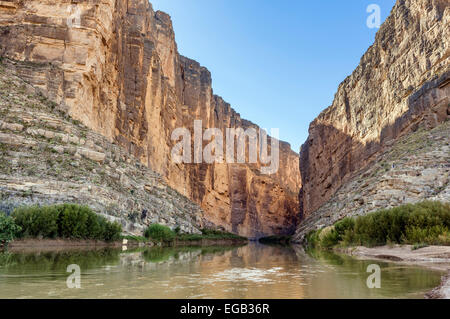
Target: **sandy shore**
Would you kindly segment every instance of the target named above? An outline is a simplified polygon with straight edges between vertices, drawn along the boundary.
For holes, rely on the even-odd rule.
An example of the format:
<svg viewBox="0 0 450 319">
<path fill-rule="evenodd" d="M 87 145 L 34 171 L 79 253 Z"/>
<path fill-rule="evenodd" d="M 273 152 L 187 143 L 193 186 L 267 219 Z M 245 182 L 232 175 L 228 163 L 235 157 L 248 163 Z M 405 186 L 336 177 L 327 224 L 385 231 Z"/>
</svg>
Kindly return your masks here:
<svg viewBox="0 0 450 319">
<path fill-rule="evenodd" d="M 411 245 L 396 245 L 392 246 L 384 246 L 369 248 L 360 246 L 358 247 L 352 247 L 338 250 L 341 252 L 362 259 L 371 259 L 392 261 L 404 264 L 424 266 L 430 268 L 438 270 L 450 270 L 450 246 L 429 246 L 414 250 L 413 250 Z"/>
<path fill-rule="evenodd" d="M 393 246 L 385 246 L 369 248 L 360 246 L 342 249 L 337 250 L 339 251 L 360 259 L 383 260 L 404 264 L 421 266 L 442 271 L 448 271 L 447 275 L 442 277 L 441 285 L 426 294 L 424 298 L 433 299 L 450 299 L 450 246 L 429 246 L 414 250 L 412 250 L 412 246 L 408 245 L 397 245 Z"/>
</svg>

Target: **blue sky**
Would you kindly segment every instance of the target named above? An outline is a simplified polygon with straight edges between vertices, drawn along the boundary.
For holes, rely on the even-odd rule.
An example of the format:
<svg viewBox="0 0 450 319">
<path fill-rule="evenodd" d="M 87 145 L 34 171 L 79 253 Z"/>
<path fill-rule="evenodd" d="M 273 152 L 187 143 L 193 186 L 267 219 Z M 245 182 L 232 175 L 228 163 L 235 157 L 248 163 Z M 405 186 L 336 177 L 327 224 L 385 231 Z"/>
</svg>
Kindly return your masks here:
<svg viewBox="0 0 450 319">
<path fill-rule="evenodd" d="M 297 152 L 308 136 L 309 123 L 324 109 L 330 105 L 339 85 L 358 65 L 361 57 L 374 40 L 377 29 L 369 29 L 365 23 L 369 15 L 366 11 L 367 5 L 376 4 L 380 5 L 382 22 L 389 14 L 396 0 L 347 0 L 343 1 L 327 0 L 309 1 L 293 0 L 151 0 L 154 9 L 164 11 L 172 16 L 179 52 L 183 55 L 196 60 L 211 71 L 214 93 L 223 97 L 243 117 L 265 128 L 280 128 L 280 139 L 290 142 L 293 150 Z"/>
</svg>

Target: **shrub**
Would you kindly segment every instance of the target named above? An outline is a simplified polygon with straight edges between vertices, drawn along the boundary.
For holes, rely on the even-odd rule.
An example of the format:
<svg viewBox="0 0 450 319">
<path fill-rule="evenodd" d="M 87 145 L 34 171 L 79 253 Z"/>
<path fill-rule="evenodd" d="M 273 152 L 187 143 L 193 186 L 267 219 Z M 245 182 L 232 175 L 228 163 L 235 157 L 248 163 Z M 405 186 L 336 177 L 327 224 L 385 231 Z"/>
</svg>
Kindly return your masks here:
<svg viewBox="0 0 450 319">
<path fill-rule="evenodd" d="M 348 245 L 348 244 L 353 242 L 354 241 L 354 237 L 355 221 L 353 218 L 346 217 L 334 225 L 335 230 L 337 233 L 337 238 L 338 242 L 342 242 L 344 245 Z"/>
<path fill-rule="evenodd" d="M 170 229 L 169 227 L 158 224 L 151 224 L 145 231 L 144 235 L 146 238 L 150 238 L 159 241 L 170 241 L 174 240 L 176 236 L 175 232 Z"/>
<path fill-rule="evenodd" d="M 428 245 L 423 243 L 418 243 L 414 245 L 413 244 L 412 250 L 417 250 L 423 248 L 428 247 Z"/>
<path fill-rule="evenodd" d="M 87 217 L 86 224 L 86 228 L 88 236 L 93 239 L 103 239 L 104 237 L 102 224 L 102 220 L 106 220 L 103 217 L 99 216 L 94 213 L 89 213 Z"/>
<path fill-rule="evenodd" d="M 122 239 L 125 239 L 130 241 L 143 242 L 147 242 L 147 238 L 146 238 L 142 236 L 128 235 L 124 235 L 126 236 L 121 236 Z"/>
<path fill-rule="evenodd" d="M 54 238 L 59 237 L 77 239 L 94 239 L 110 241 L 120 239 L 121 231 L 121 225 L 109 222 L 103 217 L 99 216 L 88 207 L 71 204 L 61 204 L 63 205 L 21 207 L 14 210 L 12 216 L 16 224 L 22 228 L 21 236 L 34 238 L 38 237 L 47 238 Z"/>
<path fill-rule="evenodd" d="M 201 230 L 203 239 L 241 239 L 245 240 L 246 238 L 235 234 L 224 231 L 213 229 L 207 228 L 205 228 Z"/>
<path fill-rule="evenodd" d="M 120 224 L 116 222 L 107 222 L 105 231 L 103 235 L 103 239 L 107 241 L 116 241 L 120 239 L 121 237 L 122 228 Z"/>
<path fill-rule="evenodd" d="M 203 237 L 205 236 L 198 234 L 180 234 L 182 235 L 177 235 L 177 239 L 183 241 L 200 241 L 205 238 Z"/>
<path fill-rule="evenodd" d="M 437 202 L 426 201 L 416 204 L 409 204 L 387 210 L 381 210 L 374 213 L 363 216 L 357 218 L 355 226 L 353 243 L 371 246 L 378 245 L 383 245 L 389 242 L 393 243 L 406 244 L 424 243 L 431 244 L 446 244 L 438 238 L 448 232 L 450 224 L 450 205 Z"/>
<path fill-rule="evenodd" d="M 354 219 L 347 217 L 337 222 L 334 226 L 334 228 L 338 235 L 339 240 L 342 240 L 345 235 L 348 231 L 353 231 L 355 226 L 355 222 Z"/>
<path fill-rule="evenodd" d="M 306 236 L 306 241 L 308 246 L 312 248 L 315 248 L 319 246 L 320 242 L 320 238 L 319 238 L 321 230 L 320 229 L 318 230 L 314 230 L 309 232 Z"/>
<path fill-rule="evenodd" d="M 339 242 L 339 235 L 337 231 L 336 231 L 334 227 L 327 227 L 319 234 L 320 242 L 320 246 L 324 248 L 330 248 L 338 244 Z"/>
<path fill-rule="evenodd" d="M 91 234 L 88 234 L 88 216 L 91 212 L 89 208 L 81 206 L 70 204 L 65 204 L 61 207 L 60 218 L 59 216 L 60 224 L 60 236 L 64 238 L 71 238 L 80 239 L 91 238 Z"/>
<path fill-rule="evenodd" d="M 21 230 L 20 226 L 16 225 L 13 219 L 2 212 L 0 212 L 0 243 L 4 242 L 8 242 L 12 240 L 16 237 L 17 237 Z"/>
<path fill-rule="evenodd" d="M 208 236 L 215 235 L 219 235 L 223 234 L 223 232 L 215 229 L 209 228 L 203 228 L 205 229 L 201 229 L 202 234 Z"/>
<path fill-rule="evenodd" d="M 345 218 L 337 223 L 332 227 L 328 227 L 322 230 L 309 233 L 307 236 L 308 245 L 315 247 L 329 248 L 339 244 L 348 245 L 360 245 L 369 246 L 384 245 L 388 243 L 409 244 L 450 245 L 450 204 L 427 201 L 415 204 L 409 204 L 386 210 L 381 210 L 355 219 L 349 218 Z"/>
<path fill-rule="evenodd" d="M 22 228 L 22 232 L 21 236 L 30 237 L 54 238 L 58 236 L 58 222 L 59 212 L 56 207 L 44 207 L 32 206 L 30 207 L 23 207 L 15 209 L 12 216 L 16 224 Z"/>
</svg>

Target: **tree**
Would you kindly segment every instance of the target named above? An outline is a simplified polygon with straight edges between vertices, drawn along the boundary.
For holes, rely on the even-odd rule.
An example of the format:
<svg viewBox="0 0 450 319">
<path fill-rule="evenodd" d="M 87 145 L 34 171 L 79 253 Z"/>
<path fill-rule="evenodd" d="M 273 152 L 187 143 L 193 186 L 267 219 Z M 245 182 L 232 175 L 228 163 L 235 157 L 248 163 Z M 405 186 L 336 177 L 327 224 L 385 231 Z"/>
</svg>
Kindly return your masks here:
<svg viewBox="0 0 450 319">
<path fill-rule="evenodd" d="M 22 230 L 20 226 L 16 225 L 13 219 L 2 212 L 0 212 L 0 242 L 3 243 L 7 243 L 15 238 L 21 231 Z"/>
</svg>

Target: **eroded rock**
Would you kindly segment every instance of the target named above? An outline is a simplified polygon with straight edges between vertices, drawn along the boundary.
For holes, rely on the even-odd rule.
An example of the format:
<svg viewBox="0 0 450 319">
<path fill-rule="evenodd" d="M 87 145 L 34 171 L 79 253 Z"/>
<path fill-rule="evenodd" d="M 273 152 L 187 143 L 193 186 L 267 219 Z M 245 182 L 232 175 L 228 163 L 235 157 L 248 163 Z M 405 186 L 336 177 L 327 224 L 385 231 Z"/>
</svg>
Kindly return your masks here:
<svg viewBox="0 0 450 319">
<path fill-rule="evenodd" d="M 192 131 L 194 120 L 202 120 L 204 128 L 219 128 L 224 132 L 226 127 L 259 127 L 243 119 L 221 98 L 213 94 L 210 72 L 198 63 L 182 56 L 178 53 L 170 17 L 162 12 L 154 12 L 147 0 L 116 1 L 112 0 L 92 1 L 41 1 L 12 1 L 10 6 L 0 6 L 0 55 L 7 58 L 8 70 L 40 89 L 46 97 L 57 104 L 53 106 L 97 132 L 118 143 L 148 167 L 162 175 L 169 185 L 201 206 L 206 212 L 205 217 L 212 223 L 245 236 L 254 237 L 292 232 L 298 219 L 298 189 L 301 183 L 297 155 L 287 143 L 281 143 L 280 158 L 280 170 L 269 178 L 268 184 L 263 184 L 259 174 L 260 162 L 254 165 L 220 164 L 175 164 L 171 157 L 172 146 L 171 133 L 175 128 L 185 127 Z M 101 155 L 86 152 L 87 157 L 102 162 Z M 76 9 L 80 11 L 80 19 L 74 19 L 70 14 Z M 86 146 L 95 151 L 87 138 Z M 81 145 L 81 140 L 68 140 Z M 259 196 L 266 196 L 261 203 Z"/>
</svg>

